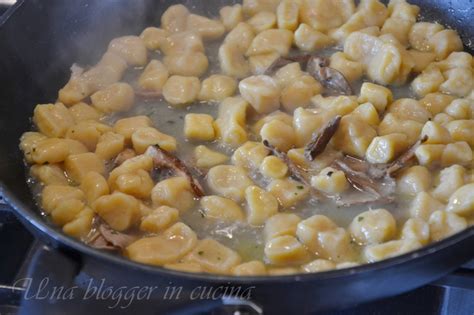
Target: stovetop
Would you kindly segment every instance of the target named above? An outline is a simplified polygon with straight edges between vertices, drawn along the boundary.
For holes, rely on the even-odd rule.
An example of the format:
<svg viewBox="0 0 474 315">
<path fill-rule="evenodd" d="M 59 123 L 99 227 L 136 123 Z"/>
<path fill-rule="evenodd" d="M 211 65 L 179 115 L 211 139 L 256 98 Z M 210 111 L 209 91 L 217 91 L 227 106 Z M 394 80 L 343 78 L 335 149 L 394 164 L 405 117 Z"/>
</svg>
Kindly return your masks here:
<svg viewBox="0 0 474 315">
<path fill-rule="evenodd" d="M 104 314 L 127 314 L 127 309 L 108 309 L 103 302 L 93 306 L 98 301 L 90 300 L 69 300 L 67 304 L 49 299 L 43 299 L 39 296 L 32 298 L 27 296 L 28 283 L 20 280 L 47 274 L 60 274 L 68 272 L 57 268 L 61 263 L 62 256 L 53 249 L 49 248 L 33 237 L 19 222 L 10 208 L 2 200 L 0 195 L 0 251 L 2 258 L 0 262 L 0 315 L 29 314 L 61 314 L 70 313 L 66 310 L 79 307 L 85 303 L 89 303 L 87 310 L 94 310 L 93 314 L 97 313 Z M 356 306 L 350 309 L 325 313 L 338 315 L 353 314 L 362 314 L 367 315 L 374 314 L 407 314 L 474 315 L 474 261 L 452 274 L 431 284 L 402 295 Z M 213 308 L 193 308 L 194 312 L 187 310 L 186 300 L 176 309 L 173 314 L 258 314 L 260 309 L 247 305 L 232 305 L 224 306 L 220 304 Z M 170 313 L 160 310 L 167 302 L 153 304 L 153 310 L 149 313 L 158 314 Z M 64 299 L 66 295 L 64 291 L 62 296 L 58 295 L 59 300 Z M 150 308 L 143 306 L 146 311 Z"/>
</svg>

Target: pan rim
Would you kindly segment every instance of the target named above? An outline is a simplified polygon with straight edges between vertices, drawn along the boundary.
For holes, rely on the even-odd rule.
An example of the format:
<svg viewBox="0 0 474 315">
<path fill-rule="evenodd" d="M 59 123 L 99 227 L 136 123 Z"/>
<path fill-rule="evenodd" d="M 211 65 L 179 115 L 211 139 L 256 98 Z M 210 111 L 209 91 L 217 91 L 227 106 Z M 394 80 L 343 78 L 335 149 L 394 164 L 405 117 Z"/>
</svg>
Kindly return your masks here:
<svg viewBox="0 0 474 315">
<path fill-rule="evenodd" d="M 378 262 L 362 264 L 358 266 L 347 268 L 314 273 L 302 273 L 287 275 L 243 276 L 238 276 L 187 272 L 168 269 L 158 266 L 148 265 L 132 261 L 125 257 L 111 254 L 89 246 L 82 242 L 66 235 L 41 218 L 40 214 L 30 208 L 12 194 L 4 183 L 0 181 L 0 191 L 8 205 L 12 208 L 21 221 L 26 223 L 26 228 L 33 232 L 31 229 L 40 233 L 46 238 L 51 239 L 67 248 L 97 259 L 136 271 L 156 276 L 178 277 L 183 280 L 204 281 L 211 283 L 227 283 L 247 285 L 270 284 L 292 281 L 297 282 L 314 282 L 318 281 L 359 276 L 372 272 L 392 268 L 402 264 L 429 256 L 446 249 L 466 239 L 474 238 L 474 225 L 447 238 L 420 248 L 412 252 L 386 259 Z M 57 245 L 52 247 L 59 248 Z"/>
</svg>

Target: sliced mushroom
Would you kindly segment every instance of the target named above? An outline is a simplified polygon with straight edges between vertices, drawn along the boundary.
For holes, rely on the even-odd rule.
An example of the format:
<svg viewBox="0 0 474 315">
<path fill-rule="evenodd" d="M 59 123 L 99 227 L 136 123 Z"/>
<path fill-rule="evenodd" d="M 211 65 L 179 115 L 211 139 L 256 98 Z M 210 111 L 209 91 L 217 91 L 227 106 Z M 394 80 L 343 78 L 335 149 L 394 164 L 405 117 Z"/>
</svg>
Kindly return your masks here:
<svg viewBox="0 0 474 315">
<path fill-rule="evenodd" d="M 322 57 L 312 57 L 307 64 L 306 71 L 322 84 L 326 90 L 325 94 L 332 95 L 353 95 L 352 89 L 349 83 L 342 73 L 337 70 L 333 68 L 329 67 L 329 59 Z"/>
<path fill-rule="evenodd" d="M 387 166 L 386 173 L 390 176 L 406 166 L 409 161 L 415 156 L 415 152 L 417 148 L 428 140 L 428 136 L 426 134 L 424 137 L 420 139 L 412 146 L 406 151 L 397 158 L 397 159 Z"/>
<path fill-rule="evenodd" d="M 187 166 L 180 159 L 168 152 L 160 148 L 159 145 L 152 145 L 146 150 L 145 154 L 152 157 L 155 167 L 160 168 L 167 168 L 173 170 L 176 175 L 185 177 L 187 178 L 196 197 L 200 198 L 205 195 L 204 190 L 198 180 L 194 178 L 191 172 Z"/>
<path fill-rule="evenodd" d="M 314 133 L 311 140 L 307 145 L 304 150 L 304 154 L 307 160 L 312 161 L 325 150 L 329 142 L 332 138 L 336 132 L 339 126 L 342 116 L 338 115 L 326 124 L 321 130 L 316 133 Z"/>
<path fill-rule="evenodd" d="M 109 226 L 96 217 L 94 221 L 98 222 L 98 227 L 96 227 L 94 232 L 87 242 L 91 246 L 98 249 L 113 250 L 120 250 L 126 247 L 130 244 L 136 240 L 136 237 L 123 233 L 114 230 Z"/>
</svg>

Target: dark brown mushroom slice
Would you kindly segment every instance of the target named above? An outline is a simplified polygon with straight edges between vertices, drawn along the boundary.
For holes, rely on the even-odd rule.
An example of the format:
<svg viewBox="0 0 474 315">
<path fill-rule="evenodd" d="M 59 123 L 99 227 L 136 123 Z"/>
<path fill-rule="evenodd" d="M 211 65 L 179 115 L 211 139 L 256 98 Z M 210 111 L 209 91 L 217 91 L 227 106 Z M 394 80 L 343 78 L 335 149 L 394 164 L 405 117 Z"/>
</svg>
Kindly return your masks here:
<svg viewBox="0 0 474 315">
<path fill-rule="evenodd" d="M 329 59 L 322 57 L 312 57 L 307 64 L 306 71 L 322 84 L 325 89 L 326 89 L 325 93 L 331 95 L 354 95 L 350 84 L 343 74 L 337 70 L 333 68 L 329 67 Z"/>
<path fill-rule="evenodd" d="M 286 153 L 279 150 L 273 146 L 267 141 L 269 140 L 263 140 L 263 143 L 266 148 L 268 148 L 273 155 L 279 158 L 287 165 L 290 176 L 291 177 L 296 180 L 308 186 L 310 186 L 309 182 L 306 177 L 303 173 L 303 170 L 296 165 L 288 156 Z"/>
<path fill-rule="evenodd" d="M 97 226 L 92 236 L 87 240 L 87 244 L 93 247 L 98 249 L 111 250 L 119 250 L 123 249 L 129 245 L 136 240 L 136 237 L 131 235 L 116 231 L 97 217 L 96 216 L 95 221 Z"/>
<path fill-rule="evenodd" d="M 391 176 L 401 169 L 404 168 L 415 155 L 417 148 L 428 140 L 428 136 L 426 135 L 420 139 L 412 146 L 406 151 L 402 154 L 394 161 L 390 164 L 388 166 L 386 170 L 386 173 L 390 176 Z"/>
<path fill-rule="evenodd" d="M 304 154 L 307 160 L 312 161 L 325 150 L 328 144 L 336 132 L 339 126 L 342 116 L 338 115 L 332 119 L 318 132 L 313 134 L 311 141 L 307 145 L 304 150 Z"/>
<path fill-rule="evenodd" d="M 154 166 L 158 168 L 167 168 L 173 170 L 178 176 L 182 176 L 188 179 L 195 196 L 199 198 L 205 196 L 204 190 L 198 180 L 194 178 L 191 172 L 188 168 L 185 163 L 175 156 L 167 151 L 160 148 L 159 145 L 152 145 L 146 150 L 145 154 L 152 157 L 153 159 Z"/>
</svg>

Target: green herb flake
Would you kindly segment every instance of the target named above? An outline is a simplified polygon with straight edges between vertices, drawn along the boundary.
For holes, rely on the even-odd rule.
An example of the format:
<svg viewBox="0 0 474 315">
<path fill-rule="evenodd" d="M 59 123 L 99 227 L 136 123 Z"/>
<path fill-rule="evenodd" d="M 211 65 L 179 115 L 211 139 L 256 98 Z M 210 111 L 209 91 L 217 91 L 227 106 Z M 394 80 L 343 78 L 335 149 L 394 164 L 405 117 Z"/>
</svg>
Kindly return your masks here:
<svg viewBox="0 0 474 315">
<path fill-rule="evenodd" d="M 363 216 L 359 216 L 357 220 L 358 220 L 359 223 L 360 221 L 364 220 L 364 217 Z"/>
<path fill-rule="evenodd" d="M 331 177 L 332 176 L 334 172 L 333 171 L 329 171 L 327 174 L 328 177 Z"/>
<path fill-rule="evenodd" d="M 296 188 L 300 190 L 304 189 L 304 186 L 300 185 L 296 186 Z"/>
<path fill-rule="evenodd" d="M 200 251 L 199 250 L 198 255 L 202 256 L 204 253 L 204 251 Z"/>
</svg>

